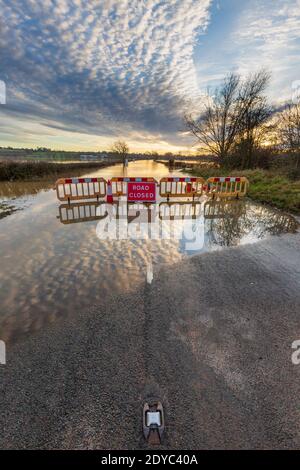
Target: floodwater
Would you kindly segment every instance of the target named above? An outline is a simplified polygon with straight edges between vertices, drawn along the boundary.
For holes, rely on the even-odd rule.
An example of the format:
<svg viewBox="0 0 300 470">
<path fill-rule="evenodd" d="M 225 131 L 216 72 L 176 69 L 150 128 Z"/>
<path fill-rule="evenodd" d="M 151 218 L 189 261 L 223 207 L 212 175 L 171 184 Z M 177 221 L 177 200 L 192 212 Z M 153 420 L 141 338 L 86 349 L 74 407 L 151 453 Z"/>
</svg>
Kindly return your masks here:
<svg viewBox="0 0 300 470">
<path fill-rule="evenodd" d="M 54 181 L 40 181 L 42 182 L 0 183 L 0 241 L 1 255 L 0 286 L 1 292 L 0 339 L 13 342 L 67 316 L 71 316 L 92 306 L 113 292 L 130 291 L 135 289 L 139 283 L 151 283 L 161 266 L 178 262 L 187 256 L 244 244 L 254 243 L 266 237 L 296 230 L 297 224 L 294 218 L 283 213 L 245 200 L 224 202 L 210 201 L 203 197 L 198 201 L 181 203 L 160 200 L 154 205 L 133 204 L 128 206 L 126 202 L 121 200 L 109 206 L 104 201 L 77 203 L 70 206 L 59 202 L 53 189 Z M 126 176 L 153 176 L 158 179 L 169 174 L 169 170 L 165 165 L 151 161 L 130 162 Z M 116 165 L 111 167 L 92 172 L 82 176 L 101 176 L 105 178 L 123 175 L 123 166 Z M 175 170 L 173 175 L 184 175 Z"/>
</svg>

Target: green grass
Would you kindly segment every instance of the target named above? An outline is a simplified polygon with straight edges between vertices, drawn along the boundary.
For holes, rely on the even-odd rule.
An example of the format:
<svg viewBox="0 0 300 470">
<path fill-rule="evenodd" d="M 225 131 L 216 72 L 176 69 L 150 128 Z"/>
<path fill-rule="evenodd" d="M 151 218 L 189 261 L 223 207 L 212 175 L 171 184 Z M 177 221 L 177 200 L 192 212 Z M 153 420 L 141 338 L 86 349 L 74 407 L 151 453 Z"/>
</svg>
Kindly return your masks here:
<svg viewBox="0 0 300 470">
<path fill-rule="evenodd" d="M 248 196 L 254 200 L 264 203 L 270 204 L 278 208 L 300 215 L 300 179 L 292 180 L 286 175 L 281 172 L 273 170 L 257 170 L 232 171 L 219 168 L 199 168 L 191 171 L 192 174 L 206 178 L 213 176 L 244 176 L 248 178 L 250 185 L 248 192 Z"/>
</svg>

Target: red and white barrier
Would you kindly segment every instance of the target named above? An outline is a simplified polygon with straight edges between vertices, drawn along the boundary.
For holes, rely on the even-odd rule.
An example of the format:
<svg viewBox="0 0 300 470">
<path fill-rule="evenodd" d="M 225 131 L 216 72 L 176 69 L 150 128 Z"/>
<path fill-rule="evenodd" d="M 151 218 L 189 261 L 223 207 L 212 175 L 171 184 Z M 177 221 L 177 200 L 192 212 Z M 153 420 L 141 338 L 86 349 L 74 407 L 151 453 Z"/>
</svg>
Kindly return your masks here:
<svg viewBox="0 0 300 470">
<path fill-rule="evenodd" d="M 93 178 L 62 178 L 56 181 L 56 186 L 57 198 L 62 201 L 102 198 L 106 195 L 106 180 L 103 178 L 91 177 Z"/>
</svg>

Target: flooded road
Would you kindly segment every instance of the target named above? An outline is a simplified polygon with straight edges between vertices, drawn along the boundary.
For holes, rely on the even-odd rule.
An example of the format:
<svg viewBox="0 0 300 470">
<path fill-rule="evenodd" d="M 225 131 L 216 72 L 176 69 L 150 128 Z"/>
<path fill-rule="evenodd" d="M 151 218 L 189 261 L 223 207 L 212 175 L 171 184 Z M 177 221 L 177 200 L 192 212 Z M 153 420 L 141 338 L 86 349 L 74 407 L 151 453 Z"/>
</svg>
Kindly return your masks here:
<svg viewBox="0 0 300 470">
<path fill-rule="evenodd" d="M 166 427 L 161 449 L 299 448 L 300 443 L 298 395 L 300 368 L 291 362 L 292 343 L 299 338 L 300 280 L 300 233 L 295 233 L 297 223 L 292 217 L 248 201 L 210 201 L 204 197 L 187 203 L 159 201 L 154 205 L 130 204 L 120 200 L 108 206 L 104 201 L 84 203 L 60 204 L 52 188 L 53 182 L 0 185 L 2 203 L 10 208 L 1 220 L 1 294 L 0 339 L 6 339 L 7 361 L 0 366 L 0 449 L 147 449 L 142 432 L 141 411 L 145 402 L 156 397 L 164 404 Z M 129 176 L 151 175 L 158 179 L 168 173 L 167 166 L 149 162 L 135 162 L 129 165 Z M 115 166 L 98 172 L 96 176 L 120 176 L 123 168 Z"/>
<path fill-rule="evenodd" d="M 13 342 L 62 318 L 74 315 L 96 304 L 112 292 L 119 293 L 129 292 L 146 280 L 150 284 L 161 266 L 171 265 L 191 255 L 254 242 L 273 235 L 295 231 L 296 223 L 293 218 L 278 211 L 246 201 L 232 201 L 224 203 L 202 199 L 193 203 L 168 203 L 164 201 L 149 207 L 140 204 L 129 206 L 123 201 L 110 206 L 103 201 L 98 204 L 94 202 L 72 204 L 72 209 L 57 200 L 52 181 L 44 182 L 1 183 L 0 190 L 2 217 L 0 221 L 2 269 L 0 273 L 1 301 L 0 324 L 1 338 L 8 342 Z M 127 173 L 131 176 L 153 176 L 158 179 L 170 173 L 165 165 L 149 161 L 129 163 Z M 123 166 L 115 165 L 83 176 L 101 176 L 106 178 L 123 175 Z M 175 170 L 174 175 L 183 175 Z"/>
</svg>

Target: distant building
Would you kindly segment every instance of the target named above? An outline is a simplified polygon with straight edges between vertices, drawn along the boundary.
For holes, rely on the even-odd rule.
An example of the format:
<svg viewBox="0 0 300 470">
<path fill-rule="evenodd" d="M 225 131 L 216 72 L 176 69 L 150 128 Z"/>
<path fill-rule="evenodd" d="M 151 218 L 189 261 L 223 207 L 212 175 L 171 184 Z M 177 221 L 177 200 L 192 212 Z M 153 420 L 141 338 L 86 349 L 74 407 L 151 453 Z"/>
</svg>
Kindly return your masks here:
<svg viewBox="0 0 300 470">
<path fill-rule="evenodd" d="M 102 161 L 107 155 L 108 154 L 84 154 L 80 155 L 80 160 L 83 161 L 94 161 L 94 160 L 98 161 Z"/>
</svg>

